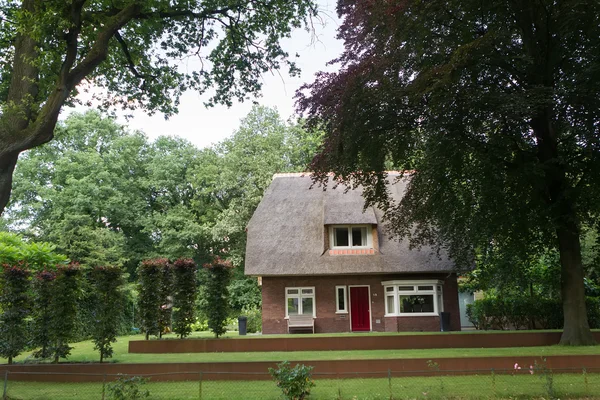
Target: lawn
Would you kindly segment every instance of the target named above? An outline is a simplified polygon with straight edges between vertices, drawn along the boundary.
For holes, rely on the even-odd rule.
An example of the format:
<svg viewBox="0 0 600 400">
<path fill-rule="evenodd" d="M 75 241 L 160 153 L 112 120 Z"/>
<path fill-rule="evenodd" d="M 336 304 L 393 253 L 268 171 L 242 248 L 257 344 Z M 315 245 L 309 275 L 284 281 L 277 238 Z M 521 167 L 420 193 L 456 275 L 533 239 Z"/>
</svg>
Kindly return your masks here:
<svg viewBox="0 0 600 400">
<path fill-rule="evenodd" d="M 438 399 L 442 398 L 475 399 L 502 398 L 509 399 L 554 398 L 600 398 L 591 396 L 600 392 L 600 374 L 557 374 L 553 376 L 539 375 L 530 375 L 526 373 L 517 375 L 482 375 L 450 377 L 409 377 L 342 379 L 316 379 L 310 399 Z M 174 400 L 193 399 L 257 399 L 281 399 L 281 393 L 273 381 L 213 381 L 191 382 L 151 382 L 142 386 L 150 392 L 150 399 L 170 399 Z M 8 382 L 7 393 L 10 399 L 34 400 L 49 399 L 100 399 L 102 392 L 102 383 L 58 383 Z M 106 387 L 106 398 L 110 398 Z"/>
<path fill-rule="evenodd" d="M 146 363 L 203 362 L 266 361 L 331 360 L 360 359 L 444 358 L 455 357 L 528 356 L 575 355 L 600 355 L 600 346 L 577 347 L 555 346 L 547 346 L 512 348 L 480 348 L 458 349 L 424 349 L 402 350 L 314 351 L 279 352 L 218 353 L 189 353 L 167 354 L 128 354 L 128 341 L 133 340 L 144 340 L 143 335 L 121 336 L 114 345 L 114 357 L 108 362 L 127 363 Z M 98 352 L 93 349 L 94 345 L 90 340 L 72 344 L 73 348 L 71 355 L 66 361 L 73 362 L 96 362 L 99 358 Z M 15 362 L 23 362 L 32 361 L 29 352 L 15 358 Z M 207 333 L 196 333 L 193 337 L 212 337 Z M 236 333 L 229 333 L 227 337 L 238 337 Z M 0 359 L 0 363 L 6 363 L 6 360 Z"/>
</svg>

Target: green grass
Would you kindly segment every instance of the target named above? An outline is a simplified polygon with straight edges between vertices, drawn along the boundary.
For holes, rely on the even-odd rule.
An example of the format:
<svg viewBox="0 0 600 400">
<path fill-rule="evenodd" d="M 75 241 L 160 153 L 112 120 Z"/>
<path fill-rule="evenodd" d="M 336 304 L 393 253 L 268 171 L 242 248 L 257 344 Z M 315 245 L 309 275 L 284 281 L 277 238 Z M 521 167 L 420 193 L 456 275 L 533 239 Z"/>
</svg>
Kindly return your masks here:
<svg viewBox="0 0 600 400">
<path fill-rule="evenodd" d="M 190 362 L 222 362 L 245 361 L 281 361 L 286 360 L 293 361 L 361 359 L 384 359 L 421 358 L 426 359 L 456 357 L 528 356 L 577 355 L 600 355 L 600 346 L 575 347 L 559 346 L 549 346 L 510 348 L 480 348 L 458 349 L 423 349 L 401 350 L 375 350 L 321 351 L 271 352 L 219 353 L 146 354 L 128 354 L 128 341 L 133 340 L 143 340 L 143 335 L 121 336 L 114 345 L 114 357 L 108 360 L 109 362 L 126 363 L 161 363 Z M 90 340 L 72 344 L 73 348 L 71 355 L 66 361 L 71 362 L 97 362 L 99 358 L 98 352 L 93 349 L 94 345 Z M 29 352 L 15 358 L 15 362 L 25 362 L 32 361 Z M 195 337 L 209 337 L 208 333 L 195 334 Z M 0 359 L 0 363 L 6 363 L 6 360 Z"/>
<path fill-rule="evenodd" d="M 420 377 L 394 378 L 316 379 L 310 398 L 315 399 L 439 399 L 444 398 L 467 399 L 485 399 L 494 398 L 513 399 L 552 398 L 546 376 L 524 374 L 514 375 L 483 375 L 448 377 Z M 172 400 L 199 399 L 202 392 L 202 399 L 241 399 L 256 400 L 281 399 L 281 393 L 273 381 L 202 381 L 190 382 L 151 382 L 141 387 L 150 391 L 150 399 L 168 399 Z M 68 383 L 22 382 L 9 381 L 7 393 L 10 399 L 34 400 L 51 399 L 100 399 L 102 391 L 102 383 Z M 563 399 L 572 398 L 599 398 L 593 396 L 600 392 L 600 374 L 557 374 L 552 377 L 551 391 L 555 397 Z"/>
</svg>

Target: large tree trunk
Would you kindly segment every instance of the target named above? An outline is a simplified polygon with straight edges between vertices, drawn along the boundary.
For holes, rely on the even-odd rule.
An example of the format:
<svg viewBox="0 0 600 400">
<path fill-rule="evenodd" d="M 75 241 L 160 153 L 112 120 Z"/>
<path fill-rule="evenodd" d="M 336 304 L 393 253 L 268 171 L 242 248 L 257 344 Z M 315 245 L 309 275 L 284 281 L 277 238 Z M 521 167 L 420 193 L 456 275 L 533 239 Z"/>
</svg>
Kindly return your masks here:
<svg viewBox="0 0 600 400">
<path fill-rule="evenodd" d="M 560 343 L 564 345 L 590 345 L 595 344 L 588 322 L 585 300 L 584 279 L 580 246 L 579 229 L 575 223 L 571 223 L 570 226 L 565 226 L 557 228 L 557 234 L 559 245 L 561 268 L 561 289 L 564 317 L 564 328 Z"/>
<path fill-rule="evenodd" d="M 19 153 L 12 152 L 14 153 L 0 154 L 0 214 L 1 216 L 9 200 L 12 186 L 12 182 L 13 174 L 17 161 Z"/>
</svg>

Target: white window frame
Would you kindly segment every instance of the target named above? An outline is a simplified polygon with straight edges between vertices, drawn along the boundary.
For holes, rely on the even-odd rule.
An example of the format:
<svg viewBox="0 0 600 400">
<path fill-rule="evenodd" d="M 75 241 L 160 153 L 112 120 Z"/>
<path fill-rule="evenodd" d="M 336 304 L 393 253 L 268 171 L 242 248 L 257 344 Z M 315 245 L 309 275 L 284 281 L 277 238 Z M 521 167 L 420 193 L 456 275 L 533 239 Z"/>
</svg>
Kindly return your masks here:
<svg viewBox="0 0 600 400">
<path fill-rule="evenodd" d="M 348 304 L 347 287 L 345 286 L 335 286 L 335 292 L 336 310 L 336 314 L 347 314 L 348 312 Z M 339 290 L 341 289 L 343 290 L 344 304 L 344 309 L 341 309 L 339 303 Z"/>
<path fill-rule="evenodd" d="M 373 229 L 371 225 L 360 224 L 356 225 L 350 224 L 344 225 L 332 225 L 329 230 L 330 244 L 330 249 L 365 249 L 372 248 L 372 229 Z M 366 228 L 366 236 L 367 242 L 366 246 L 352 246 L 352 228 Z M 334 232 L 335 228 L 348 228 L 348 246 L 334 246 L 335 240 L 334 242 L 335 237 Z"/>
<path fill-rule="evenodd" d="M 400 316 L 404 317 L 411 316 L 438 316 L 443 310 L 443 282 L 439 280 L 417 280 L 413 281 L 396 280 L 392 281 L 383 281 L 381 286 L 384 286 L 384 300 L 385 312 L 384 316 L 388 317 L 395 316 Z M 433 312 L 405 313 L 400 313 L 400 303 L 399 299 L 400 295 L 433 295 Z M 388 308 L 388 303 L 387 298 L 393 296 L 394 300 L 394 312 L 390 312 Z M 433 290 L 419 290 L 418 286 L 433 286 Z M 412 290 L 400 290 L 398 289 L 403 286 L 412 286 Z M 388 292 L 389 287 L 393 287 L 393 290 Z M 438 303 L 438 297 L 442 300 Z"/>
<path fill-rule="evenodd" d="M 285 287 L 285 319 L 289 319 L 288 310 L 288 298 L 297 298 L 299 299 L 298 303 L 299 315 L 303 315 L 302 312 L 302 298 L 313 298 L 313 318 L 316 318 L 316 296 L 315 287 Z M 307 295 L 303 295 L 301 290 L 306 290 L 311 289 L 313 294 Z M 298 294 L 288 294 L 289 290 L 298 290 Z"/>
</svg>

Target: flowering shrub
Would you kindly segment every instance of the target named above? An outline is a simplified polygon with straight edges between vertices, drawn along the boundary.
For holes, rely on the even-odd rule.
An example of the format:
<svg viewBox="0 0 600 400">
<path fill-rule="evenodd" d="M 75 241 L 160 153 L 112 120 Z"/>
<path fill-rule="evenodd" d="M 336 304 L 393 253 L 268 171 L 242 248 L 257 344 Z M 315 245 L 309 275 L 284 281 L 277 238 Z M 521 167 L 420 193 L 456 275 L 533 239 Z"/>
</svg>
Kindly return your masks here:
<svg viewBox="0 0 600 400">
<path fill-rule="evenodd" d="M 277 385 L 282 391 L 285 398 L 289 400 L 303 400 L 310 394 L 310 390 L 316 385 L 311 378 L 314 367 L 300 364 L 297 365 L 292 368 L 287 360 L 283 362 L 277 365 L 278 369 L 269 368 L 269 372 L 275 381 Z"/>
</svg>

